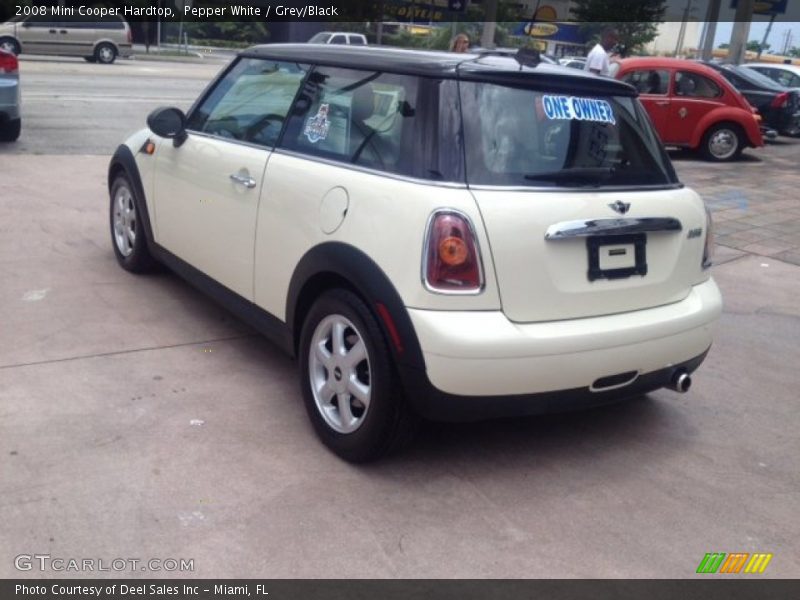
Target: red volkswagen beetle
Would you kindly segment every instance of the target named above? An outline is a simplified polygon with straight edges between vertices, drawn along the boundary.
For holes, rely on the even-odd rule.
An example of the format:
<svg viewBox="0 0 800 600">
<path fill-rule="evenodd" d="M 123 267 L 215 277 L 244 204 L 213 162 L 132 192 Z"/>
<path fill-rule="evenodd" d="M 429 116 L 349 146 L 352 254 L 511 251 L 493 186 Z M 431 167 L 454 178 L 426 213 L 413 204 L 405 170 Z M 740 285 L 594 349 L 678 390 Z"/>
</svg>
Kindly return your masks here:
<svg viewBox="0 0 800 600">
<path fill-rule="evenodd" d="M 746 99 L 719 74 L 709 67 L 689 60 L 654 57 L 639 57 L 620 60 L 616 77 L 636 87 L 640 94 L 640 99 L 665 145 L 685 147 L 698 150 L 709 160 L 722 161 L 737 158 L 745 147 L 762 147 L 763 142 L 758 115 Z"/>
</svg>

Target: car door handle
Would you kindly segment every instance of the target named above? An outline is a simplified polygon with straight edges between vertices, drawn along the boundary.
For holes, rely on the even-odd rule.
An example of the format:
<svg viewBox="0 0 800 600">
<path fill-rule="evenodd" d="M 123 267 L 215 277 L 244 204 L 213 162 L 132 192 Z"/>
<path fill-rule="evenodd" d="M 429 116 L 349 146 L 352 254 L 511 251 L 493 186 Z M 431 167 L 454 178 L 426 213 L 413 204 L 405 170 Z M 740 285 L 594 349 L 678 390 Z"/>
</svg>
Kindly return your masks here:
<svg viewBox="0 0 800 600">
<path fill-rule="evenodd" d="M 659 106 L 665 106 L 669 104 L 669 101 L 656 101 L 655 104 Z"/>
<path fill-rule="evenodd" d="M 245 187 L 249 189 L 256 188 L 257 183 L 252 177 L 236 174 L 230 174 L 230 180 Z"/>
<path fill-rule="evenodd" d="M 64 34 L 68 34 L 68 31 L 63 29 L 59 31 L 61 32 L 59 33 Z"/>
<path fill-rule="evenodd" d="M 54 34 L 58 32 L 54 29 L 51 29 L 50 28 L 49 33 Z"/>
</svg>

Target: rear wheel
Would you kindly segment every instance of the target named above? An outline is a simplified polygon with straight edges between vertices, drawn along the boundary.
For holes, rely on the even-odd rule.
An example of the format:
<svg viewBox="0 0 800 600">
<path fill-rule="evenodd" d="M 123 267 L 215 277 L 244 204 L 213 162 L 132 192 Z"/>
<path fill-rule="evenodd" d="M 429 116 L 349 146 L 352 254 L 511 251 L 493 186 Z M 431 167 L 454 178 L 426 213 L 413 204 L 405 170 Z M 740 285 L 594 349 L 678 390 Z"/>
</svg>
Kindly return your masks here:
<svg viewBox="0 0 800 600">
<path fill-rule="evenodd" d="M 733 124 L 727 123 L 719 123 L 709 128 L 703 137 L 701 145 L 701 150 L 704 156 L 709 160 L 717 162 L 731 160 L 737 158 L 742 152 L 744 148 L 744 139 L 741 131 L 739 127 Z"/>
<path fill-rule="evenodd" d="M 96 61 L 102 64 L 110 64 L 115 61 L 117 54 L 116 48 L 111 43 L 101 43 L 95 48 L 94 57 Z"/>
<path fill-rule="evenodd" d="M 140 217 L 142 213 L 141 204 L 142 200 L 137 197 L 131 184 L 126 175 L 122 174 L 115 178 L 111 188 L 110 205 L 110 224 L 113 248 L 119 264 L 126 270 L 138 273 L 150 271 L 155 267 L 156 263 L 148 250 L 146 236 Z"/>
<path fill-rule="evenodd" d="M 0 49 L 15 55 L 19 55 L 21 51 L 20 45 L 14 38 L 8 37 L 0 38 Z"/>
<path fill-rule="evenodd" d="M 315 302 L 305 319 L 300 340 L 299 362 L 302 391 L 307 411 L 314 427 L 322 442 L 341 458 L 353 462 L 364 462 L 376 459 L 400 447 L 412 437 L 417 420 L 408 407 L 399 387 L 387 345 L 376 319 L 359 297 L 347 290 L 337 289 L 326 292 Z"/>
<path fill-rule="evenodd" d="M 0 125 L 0 141 L 5 142 L 12 142 L 17 140 L 21 132 L 21 119 L 16 119 L 14 120 L 8 121 Z"/>
</svg>

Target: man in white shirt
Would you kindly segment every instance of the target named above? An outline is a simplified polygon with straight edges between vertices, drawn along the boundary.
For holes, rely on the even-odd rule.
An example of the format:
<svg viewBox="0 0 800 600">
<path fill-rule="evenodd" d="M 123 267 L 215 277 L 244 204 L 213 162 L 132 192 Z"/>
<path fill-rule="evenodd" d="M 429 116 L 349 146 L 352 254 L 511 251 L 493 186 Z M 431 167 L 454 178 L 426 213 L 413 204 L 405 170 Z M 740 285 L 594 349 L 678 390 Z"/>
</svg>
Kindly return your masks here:
<svg viewBox="0 0 800 600">
<path fill-rule="evenodd" d="M 619 36 L 617 31 L 613 29 L 607 29 L 603 31 L 600 42 L 593 48 L 587 57 L 584 67 L 584 70 L 606 77 L 610 76 L 610 68 L 608 51 L 612 49 L 619 41 Z"/>
</svg>

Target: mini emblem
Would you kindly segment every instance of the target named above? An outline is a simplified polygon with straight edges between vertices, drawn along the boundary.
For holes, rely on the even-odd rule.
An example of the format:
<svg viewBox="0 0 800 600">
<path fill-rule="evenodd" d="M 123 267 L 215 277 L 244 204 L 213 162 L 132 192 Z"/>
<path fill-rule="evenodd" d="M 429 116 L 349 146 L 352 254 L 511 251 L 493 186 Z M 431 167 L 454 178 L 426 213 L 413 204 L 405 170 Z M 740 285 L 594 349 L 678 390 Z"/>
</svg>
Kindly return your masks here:
<svg viewBox="0 0 800 600">
<path fill-rule="evenodd" d="M 618 213 L 623 215 L 627 213 L 630 207 L 630 203 L 626 203 L 619 200 L 615 202 L 607 205 L 612 209 Z"/>
</svg>

